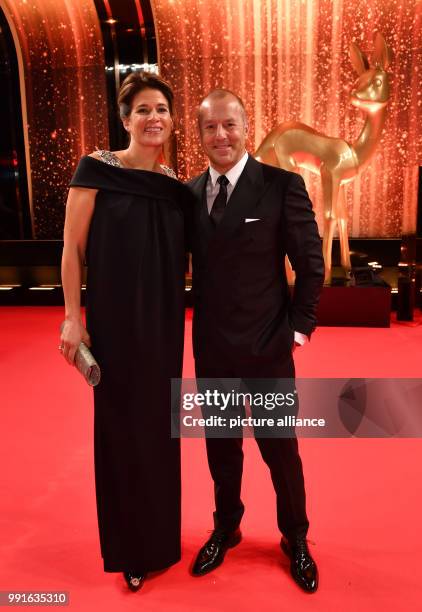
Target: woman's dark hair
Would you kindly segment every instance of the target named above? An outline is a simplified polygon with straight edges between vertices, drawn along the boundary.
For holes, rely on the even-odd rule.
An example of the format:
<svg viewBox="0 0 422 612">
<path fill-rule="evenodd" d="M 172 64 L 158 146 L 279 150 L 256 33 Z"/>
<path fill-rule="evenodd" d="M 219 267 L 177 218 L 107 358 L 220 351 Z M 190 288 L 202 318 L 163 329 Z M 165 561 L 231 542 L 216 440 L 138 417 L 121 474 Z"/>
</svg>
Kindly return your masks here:
<svg viewBox="0 0 422 612">
<path fill-rule="evenodd" d="M 121 119 L 128 117 L 131 111 L 133 99 L 139 92 L 145 89 L 153 89 L 158 90 L 163 94 L 167 101 L 169 106 L 170 115 L 173 116 L 173 110 L 174 94 L 169 84 L 156 74 L 143 71 L 136 71 L 128 75 L 123 82 L 119 90 L 118 99 L 119 110 Z"/>
</svg>

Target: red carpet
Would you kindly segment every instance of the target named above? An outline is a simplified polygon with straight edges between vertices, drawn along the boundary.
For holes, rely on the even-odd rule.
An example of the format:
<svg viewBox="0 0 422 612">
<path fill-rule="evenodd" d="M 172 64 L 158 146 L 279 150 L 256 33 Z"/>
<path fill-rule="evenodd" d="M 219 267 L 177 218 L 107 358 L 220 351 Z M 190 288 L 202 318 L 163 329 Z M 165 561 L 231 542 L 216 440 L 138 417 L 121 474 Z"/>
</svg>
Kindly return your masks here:
<svg viewBox="0 0 422 612">
<path fill-rule="evenodd" d="M 92 410 L 90 390 L 76 372 L 65 364 L 57 349 L 62 308 L 4 308 L 0 309 L 1 435 L 0 591 L 63 590 L 70 592 L 70 610 L 81 611 L 98 609 L 116 612 L 123 610 L 166 611 L 265 611 L 310 610 L 319 612 L 404 611 L 422 609 L 422 531 L 419 519 L 422 505 L 422 448 L 420 440 L 304 440 L 300 442 L 307 486 L 311 549 L 320 567 L 320 590 L 314 595 L 303 594 L 289 577 L 287 561 L 279 550 L 274 497 L 269 477 L 253 440 L 245 440 L 245 469 L 243 495 L 246 511 L 242 526 L 244 541 L 228 553 L 223 566 L 205 578 L 193 579 L 187 572 L 193 556 L 211 528 L 212 489 L 202 440 L 183 440 L 183 559 L 178 565 L 149 579 L 140 593 L 128 593 L 119 575 L 104 574 L 99 556 L 92 465 Z M 296 353 L 297 376 L 398 377 L 422 377 L 422 318 L 413 324 L 393 324 L 390 329 L 320 328 L 310 344 Z M 188 319 L 185 377 L 194 376 Z"/>
</svg>

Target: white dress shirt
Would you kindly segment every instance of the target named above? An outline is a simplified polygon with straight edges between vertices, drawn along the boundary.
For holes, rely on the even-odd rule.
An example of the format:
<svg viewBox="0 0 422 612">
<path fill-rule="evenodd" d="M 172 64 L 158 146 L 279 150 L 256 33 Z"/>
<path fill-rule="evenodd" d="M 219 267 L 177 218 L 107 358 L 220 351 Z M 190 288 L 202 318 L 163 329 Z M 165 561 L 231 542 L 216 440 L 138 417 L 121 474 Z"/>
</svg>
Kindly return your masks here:
<svg viewBox="0 0 422 612">
<path fill-rule="evenodd" d="M 241 159 L 229 170 L 225 174 L 225 175 L 229 182 L 227 186 L 227 203 L 244 169 L 248 159 L 248 154 L 246 151 Z M 210 165 L 208 179 L 206 187 L 206 192 L 208 213 L 210 213 L 212 208 L 213 203 L 220 189 L 220 186 L 217 180 L 221 174 Z M 304 345 L 308 340 L 307 336 L 299 332 L 295 331 L 294 334 L 294 339 L 296 345 Z"/>
<path fill-rule="evenodd" d="M 225 174 L 229 182 L 227 186 L 227 201 L 229 201 L 231 195 L 243 171 L 248 159 L 248 154 L 246 151 L 241 159 L 227 172 Z M 216 181 L 221 174 L 211 166 L 209 168 L 209 175 L 206 190 L 208 211 L 210 214 L 213 203 L 219 191 L 220 186 Z"/>
</svg>

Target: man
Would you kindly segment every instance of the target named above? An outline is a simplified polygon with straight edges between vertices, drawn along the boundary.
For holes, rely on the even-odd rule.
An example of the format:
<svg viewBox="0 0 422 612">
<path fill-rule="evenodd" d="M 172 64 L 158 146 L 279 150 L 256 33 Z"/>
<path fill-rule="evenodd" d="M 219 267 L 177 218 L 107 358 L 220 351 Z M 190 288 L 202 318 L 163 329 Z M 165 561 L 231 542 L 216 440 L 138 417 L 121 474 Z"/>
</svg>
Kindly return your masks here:
<svg viewBox="0 0 422 612">
<path fill-rule="evenodd" d="M 320 240 L 311 205 L 302 179 L 299 175 L 259 163 L 246 152 L 247 122 L 244 106 L 239 97 L 227 90 L 214 90 L 201 102 L 198 115 L 201 143 L 210 163 L 209 169 L 188 183 L 197 200 L 193 253 L 193 281 L 194 303 L 193 339 L 196 373 L 197 378 L 236 378 L 260 380 L 294 377 L 293 348 L 307 340 L 315 327 L 315 313 L 324 277 L 324 269 Z M 317 567 L 309 553 L 306 541 L 308 527 L 302 466 L 296 438 L 255 438 L 270 472 L 276 494 L 278 526 L 283 536 L 281 546 L 291 559 L 291 573 L 296 582 L 307 592 L 316 591 L 318 584 Z M 241 541 L 239 526 L 244 510 L 240 495 L 243 463 L 242 438 L 218 438 L 208 437 L 206 441 L 209 466 L 215 487 L 214 531 L 197 556 L 192 569 L 193 575 L 200 576 L 213 570 L 223 562 L 226 551 Z M 296 273 L 294 296 L 290 299 L 284 263 L 287 254 Z"/>
</svg>

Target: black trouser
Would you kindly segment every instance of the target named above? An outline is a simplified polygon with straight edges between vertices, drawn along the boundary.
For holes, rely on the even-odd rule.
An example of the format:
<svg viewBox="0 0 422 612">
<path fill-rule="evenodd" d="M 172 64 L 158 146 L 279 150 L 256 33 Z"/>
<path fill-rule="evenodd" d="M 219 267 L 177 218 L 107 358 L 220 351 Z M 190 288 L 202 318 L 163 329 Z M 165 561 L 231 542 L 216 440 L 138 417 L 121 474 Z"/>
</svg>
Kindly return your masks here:
<svg viewBox="0 0 422 612">
<path fill-rule="evenodd" d="M 306 502 L 302 464 L 298 450 L 297 437 L 255 437 L 262 456 L 269 469 L 277 499 L 277 516 L 278 526 L 282 534 L 290 540 L 306 536 L 309 524 L 306 513 Z M 241 500 L 241 483 L 243 468 L 243 438 L 240 430 L 239 437 L 231 438 L 219 438 L 207 437 L 206 442 L 208 461 L 215 488 L 215 506 L 214 519 L 215 527 L 231 531 L 239 526 L 244 510 L 244 506 Z M 226 364 L 227 359 L 217 359 L 211 364 L 208 354 L 205 359 L 197 358 L 195 365 L 197 378 L 239 378 L 246 379 L 250 392 L 266 388 L 266 379 L 286 378 L 294 379 L 295 373 L 293 358 L 289 355 L 278 362 L 255 360 L 242 364 Z"/>
</svg>

